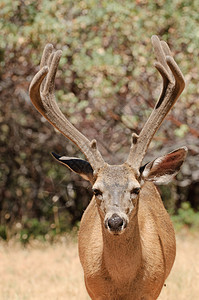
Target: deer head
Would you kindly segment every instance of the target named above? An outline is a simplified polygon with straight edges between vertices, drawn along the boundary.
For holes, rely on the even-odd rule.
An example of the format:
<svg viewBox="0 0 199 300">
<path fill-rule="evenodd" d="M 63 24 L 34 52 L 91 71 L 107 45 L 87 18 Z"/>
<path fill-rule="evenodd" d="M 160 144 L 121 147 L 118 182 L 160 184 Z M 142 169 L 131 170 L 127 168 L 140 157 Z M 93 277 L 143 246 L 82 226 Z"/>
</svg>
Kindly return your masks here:
<svg viewBox="0 0 199 300">
<path fill-rule="evenodd" d="M 167 114 L 174 104 L 184 89 L 185 83 L 182 73 L 171 55 L 170 49 L 166 43 L 159 40 L 158 36 L 152 36 L 152 42 L 157 60 L 155 66 L 161 75 L 163 80 L 163 88 L 159 99 L 148 120 L 139 135 L 132 133 L 132 143 L 128 157 L 125 163 L 121 165 L 109 165 L 103 159 L 97 147 L 96 140 L 90 141 L 75 128 L 66 118 L 60 110 L 56 102 L 54 94 L 54 87 L 55 77 L 61 55 L 61 51 L 53 51 L 53 46 L 49 44 L 45 47 L 41 61 L 40 70 L 33 79 L 30 86 L 30 97 L 32 102 L 40 113 L 55 127 L 64 135 L 78 146 L 86 157 L 87 161 L 77 158 L 62 156 L 52 153 L 55 159 L 83 177 L 91 182 L 96 203 L 104 228 L 110 233 L 117 235 L 124 233 L 131 219 L 137 214 L 139 198 L 139 194 L 145 181 L 151 181 L 155 183 L 167 183 L 177 174 L 186 156 L 187 148 L 183 147 L 172 152 L 142 166 L 142 162 L 152 138 Z"/>
</svg>

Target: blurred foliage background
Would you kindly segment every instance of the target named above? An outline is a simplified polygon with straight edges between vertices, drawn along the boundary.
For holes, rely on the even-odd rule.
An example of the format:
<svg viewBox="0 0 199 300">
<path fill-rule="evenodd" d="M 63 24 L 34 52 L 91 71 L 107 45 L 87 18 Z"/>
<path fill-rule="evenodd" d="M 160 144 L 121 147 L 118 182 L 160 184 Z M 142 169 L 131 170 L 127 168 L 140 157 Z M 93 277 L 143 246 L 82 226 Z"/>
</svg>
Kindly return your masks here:
<svg viewBox="0 0 199 300">
<path fill-rule="evenodd" d="M 186 88 L 179 100 L 160 128 L 149 148 L 146 161 L 184 145 L 188 146 L 189 154 L 180 174 L 169 186 L 160 187 L 165 206 L 173 216 L 174 223 L 180 226 L 185 225 L 192 228 L 199 228 L 199 103 L 198 99 L 199 93 L 199 28 L 198 0 L 151 1 L 143 0 L 131 1 L 75 0 L 41 0 L 37 1 L 27 0 L 1 0 L 0 5 L 0 169 L 0 237 L 8 241 L 13 236 L 25 243 L 35 237 L 51 241 L 59 234 L 78 226 L 78 222 L 92 195 L 89 184 L 62 166 L 56 163 L 50 155 L 51 151 L 70 156 L 83 156 L 76 147 L 53 129 L 35 109 L 30 102 L 28 91 L 29 84 L 38 67 L 43 49 L 46 43 L 50 42 L 58 49 L 62 49 L 63 53 L 56 81 L 56 96 L 62 110 L 72 123 L 90 139 L 96 138 L 101 152 L 108 163 L 121 163 L 126 159 L 130 145 L 131 132 L 139 133 L 156 102 L 162 86 L 161 78 L 154 67 L 154 56 L 150 38 L 154 34 L 167 41 L 186 79 Z"/>
</svg>

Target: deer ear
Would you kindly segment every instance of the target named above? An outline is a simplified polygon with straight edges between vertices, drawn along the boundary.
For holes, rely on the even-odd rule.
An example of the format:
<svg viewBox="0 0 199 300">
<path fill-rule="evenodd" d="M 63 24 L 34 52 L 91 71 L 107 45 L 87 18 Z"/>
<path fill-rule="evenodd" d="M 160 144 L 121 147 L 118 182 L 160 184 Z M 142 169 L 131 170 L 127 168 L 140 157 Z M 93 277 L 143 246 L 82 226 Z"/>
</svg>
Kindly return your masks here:
<svg viewBox="0 0 199 300">
<path fill-rule="evenodd" d="M 71 157 L 61 156 L 57 154 L 52 152 L 52 156 L 61 163 L 68 167 L 71 170 L 78 174 L 85 179 L 93 183 L 93 170 L 89 162 L 85 161 L 85 160 L 73 157 Z"/>
<path fill-rule="evenodd" d="M 179 171 L 181 166 L 183 163 L 186 157 L 188 149 L 186 147 L 182 147 L 166 155 L 160 157 L 140 168 L 140 172 L 142 177 L 144 181 L 151 181 L 157 184 L 166 184 L 170 182 Z"/>
</svg>

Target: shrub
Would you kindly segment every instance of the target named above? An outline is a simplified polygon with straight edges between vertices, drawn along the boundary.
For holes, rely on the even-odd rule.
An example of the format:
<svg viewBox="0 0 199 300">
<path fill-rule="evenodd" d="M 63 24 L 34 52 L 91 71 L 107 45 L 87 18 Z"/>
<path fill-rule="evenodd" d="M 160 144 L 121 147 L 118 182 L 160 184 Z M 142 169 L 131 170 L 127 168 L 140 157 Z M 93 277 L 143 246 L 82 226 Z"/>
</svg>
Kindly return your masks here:
<svg viewBox="0 0 199 300">
<path fill-rule="evenodd" d="M 131 131 L 139 132 L 153 107 L 159 93 L 161 79 L 153 67 L 154 58 L 150 41 L 151 34 L 157 34 L 167 41 L 175 53 L 175 57 L 185 75 L 188 85 L 180 100 L 170 115 L 170 121 L 164 122 L 151 145 L 147 159 L 157 157 L 163 146 L 165 152 L 175 144 L 179 144 L 190 135 L 194 137 L 189 142 L 196 167 L 198 160 L 197 139 L 199 135 L 197 130 L 199 109 L 198 96 L 199 43 L 198 28 L 198 2 L 181 0 L 169 1 L 112 1 L 83 0 L 79 1 L 65 0 L 22 1 L 2 0 L 0 4 L 0 88 L 1 92 L 0 109 L 0 184 L 1 236 L 6 239 L 6 228 L 19 222 L 22 226 L 21 237 L 45 235 L 47 231 L 56 233 L 70 228 L 78 222 L 91 194 L 87 184 L 54 163 L 49 155 L 50 151 L 67 154 L 68 156 L 81 155 L 75 147 L 67 142 L 46 123 L 31 106 L 27 90 L 31 79 L 37 70 L 43 48 L 47 42 L 53 43 L 57 49 L 62 49 L 63 53 L 57 78 L 56 96 L 69 120 L 90 139 L 97 138 L 103 157 L 112 163 L 119 163 L 124 161 L 129 150 Z M 50 224 L 55 224 L 55 213 L 52 208 L 58 206 L 58 218 L 56 227 L 53 232 Z M 188 167 L 185 171 L 191 181 L 192 168 Z M 179 199 L 177 205 L 189 199 Z M 194 174 L 196 183 L 199 178 Z M 176 206 L 171 209 L 176 211 Z M 164 203 L 169 207 L 170 203 Z"/>
</svg>

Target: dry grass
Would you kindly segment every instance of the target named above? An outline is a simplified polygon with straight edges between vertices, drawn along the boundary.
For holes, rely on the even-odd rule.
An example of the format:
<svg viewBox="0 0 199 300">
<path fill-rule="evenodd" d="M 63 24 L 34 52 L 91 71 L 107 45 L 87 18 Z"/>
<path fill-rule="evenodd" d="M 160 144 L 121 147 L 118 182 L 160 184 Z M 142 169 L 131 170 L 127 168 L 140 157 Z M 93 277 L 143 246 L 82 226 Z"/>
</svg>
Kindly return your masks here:
<svg viewBox="0 0 199 300">
<path fill-rule="evenodd" d="M 172 270 L 166 282 L 166 287 L 163 287 L 159 300 L 199 300 L 199 235 L 188 235 L 182 234 L 177 236 L 177 253 L 175 262 Z"/>
<path fill-rule="evenodd" d="M 15 245 L 6 246 L 0 243 L 0 300 L 6 300 L 69 300 L 89 300 L 84 286 L 83 275 L 77 253 L 77 244 L 73 242 L 68 243 L 43 246 L 37 245 L 25 249 Z M 167 285 L 163 289 L 159 300 L 172 300 L 176 299 L 183 300 L 199 300 L 199 242 L 198 237 L 181 235 L 177 237 L 177 245 L 178 249 L 176 261 L 173 269 L 166 283 Z"/>
</svg>

